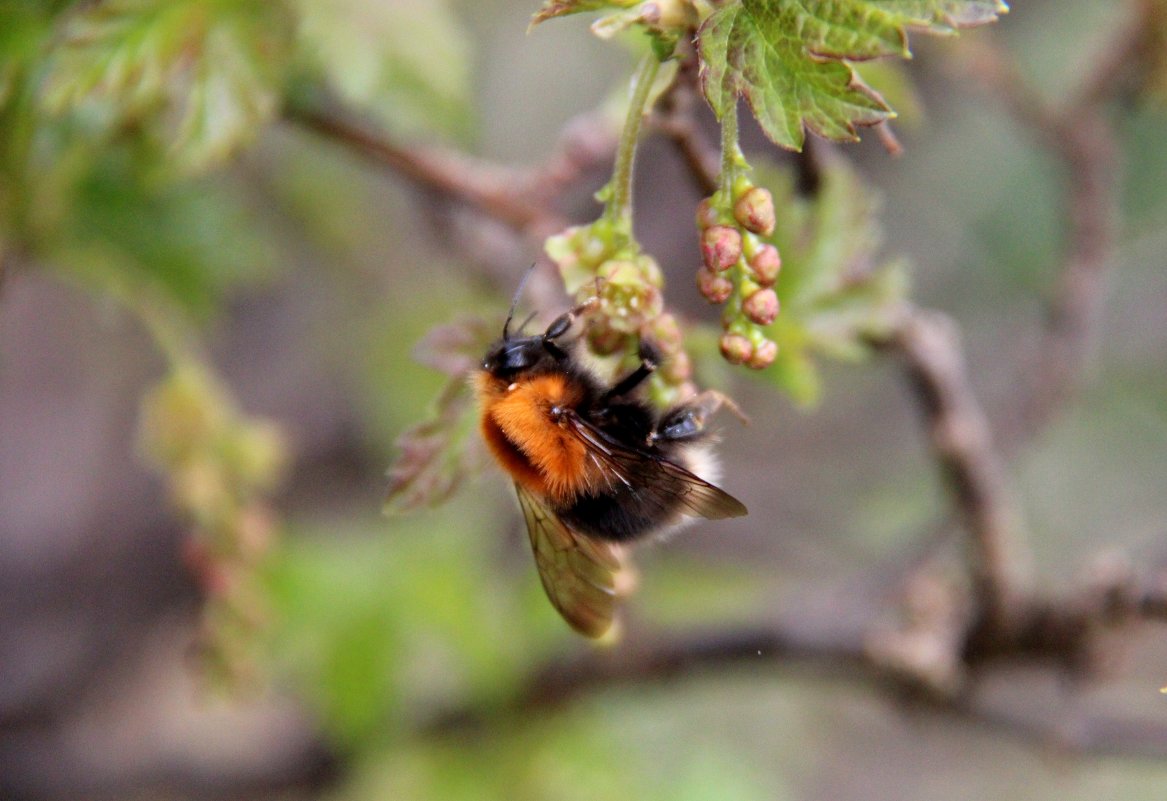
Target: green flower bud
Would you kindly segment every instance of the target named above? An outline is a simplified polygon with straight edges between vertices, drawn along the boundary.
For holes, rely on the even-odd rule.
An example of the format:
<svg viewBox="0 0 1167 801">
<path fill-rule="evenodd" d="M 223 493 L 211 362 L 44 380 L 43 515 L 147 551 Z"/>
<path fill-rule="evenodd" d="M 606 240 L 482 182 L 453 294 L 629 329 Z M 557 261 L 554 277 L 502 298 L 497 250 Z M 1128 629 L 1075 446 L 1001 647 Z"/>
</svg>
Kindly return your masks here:
<svg viewBox="0 0 1167 801">
<path fill-rule="evenodd" d="M 678 350 L 667 359 L 661 369 L 661 373 L 665 381 L 673 385 L 678 385 L 692 378 L 692 361 L 685 350 Z"/>
<path fill-rule="evenodd" d="M 681 328 L 675 316 L 670 313 L 663 313 L 643 327 L 640 333 L 642 337 L 647 339 L 657 346 L 664 355 L 671 355 L 680 352 L 683 344 L 683 336 Z"/>
<path fill-rule="evenodd" d="M 614 259 L 601 264 L 598 274 L 603 280 L 599 296 L 601 313 L 613 330 L 624 333 L 638 332 L 641 326 L 660 315 L 663 308 L 663 296 L 658 288 L 646 283 L 637 264 L 633 261 Z"/>
<path fill-rule="evenodd" d="M 602 318 L 598 318 L 595 323 L 588 329 L 587 336 L 591 351 L 600 356 L 607 356 L 624 349 L 628 335 L 615 330 Z"/>
<path fill-rule="evenodd" d="M 664 278 L 662 270 L 656 260 L 650 256 L 646 255 L 641 255 L 636 258 L 636 263 L 640 271 L 642 279 L 650 285 L 660 289 L 664 287 Z"/>
</svg>

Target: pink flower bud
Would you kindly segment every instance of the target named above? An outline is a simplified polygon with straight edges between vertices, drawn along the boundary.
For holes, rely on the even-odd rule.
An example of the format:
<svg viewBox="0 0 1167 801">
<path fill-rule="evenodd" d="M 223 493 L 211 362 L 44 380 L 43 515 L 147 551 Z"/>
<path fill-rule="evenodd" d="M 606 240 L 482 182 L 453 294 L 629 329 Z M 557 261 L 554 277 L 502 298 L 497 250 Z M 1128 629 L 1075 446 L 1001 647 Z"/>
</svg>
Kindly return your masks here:
<svg viewBox="0 0 1167 801">
<path fill-rule="evenodd" d="M 772 288 L 763 288 L 754 292 L 746 298 L 742 305 L 742 309 L 747 318 L 759 325 L 769 325 L 777 317 L 779 310 L 779 301 L 776 294 Z"/>
<path fill-rule="evenodd" d="M 778 351 L 778 347 L 776 343 L 767 339 L 763 339 L 753 348 L 751 353 L 746 362 L 747 366 L 754 369 L 762 369 L 772 364 L 777 356 Z"/>
<path fill-rule="evenodd" d="M 696 215 L 696 224 L 699 230 L 703 231 L 708 228 L 718 223 L 719 211 L 712 204 L 712 198 L 704 198 L 698 205 Z"/>
<path fill-rule="evenodd" d="M 749 339 L 741 334 L 727 333 L 720 338 L 719 346 L 723 357 L 732 364 L 742 364 L 752 356 L 753 348 Z"/>
<path fill-rule="evenodd" d="M 735 228 L 724 225 L 715 225 L 705 229 L 702 233 L 700 242 L 703 261 L 710 271 L 719 272 L 726 270 L 737 262 L 742 253 L 742 240 L 740 232 Z"/>
<path fill-rule="evenodd" d="M 764 287 L 773 286 L 782 266 L 781 258 L 777 248 L 769 244 L 762 244 L 748 263 L 751 274 L 760 285 Z"/>
<path fill-rule="evenodd" d="M 753 187 L 740 196 L 734 206 L 734 216 L 743 227 L 752 232 L 766 236 L 772 233 L 775 225 L 775 212 L 771 192 L 761 187 Z"/>
<path fill-rule="evenodd" d="M 733 283 L 723 275 L 714 273 L 702 266 L 697 272 L 697 284 L 700 292 L 710 303 L 717 304 L 723 303 L 729 298 L 733 291 Z"/>
</svg>

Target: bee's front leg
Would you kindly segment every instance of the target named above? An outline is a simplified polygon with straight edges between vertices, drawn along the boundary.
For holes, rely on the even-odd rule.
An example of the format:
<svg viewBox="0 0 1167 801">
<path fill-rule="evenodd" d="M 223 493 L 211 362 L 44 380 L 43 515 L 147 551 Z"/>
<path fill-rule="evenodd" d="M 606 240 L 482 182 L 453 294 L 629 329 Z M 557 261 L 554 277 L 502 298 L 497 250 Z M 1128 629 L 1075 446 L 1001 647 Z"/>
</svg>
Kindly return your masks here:
<svg viewBox="0 0 1167 801">
<path fill-rule="evenodd" d="M 642 340 L 638 354 L 641 360 L 640 365 L 628 375 L 619 381 L 601 397 L 599 402 L 602 407 L 612 400 L 629 394 L 655 372 L 659 365 L 660 358 L 656 348 L 646 341 Z"/>
</svg>

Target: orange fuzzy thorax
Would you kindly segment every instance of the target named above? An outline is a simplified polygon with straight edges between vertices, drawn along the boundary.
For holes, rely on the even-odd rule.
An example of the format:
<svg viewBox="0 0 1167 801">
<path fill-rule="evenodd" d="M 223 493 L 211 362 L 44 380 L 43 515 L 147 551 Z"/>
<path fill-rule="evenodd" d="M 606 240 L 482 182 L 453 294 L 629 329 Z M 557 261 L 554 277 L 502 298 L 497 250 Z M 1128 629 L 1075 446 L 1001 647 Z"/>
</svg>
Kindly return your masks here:
<svg viewBox="0 0 1167 801">
<path fill-rule="evenodd" d="M 579 394 L 561 374 L 551 374 L 522 379 L 509 384 L 483 372 L 476 375 L 475 386 L 483 411 L 481 424 L 483 436 L 492 453 L 504 469 L 525 488 L 554 502 L 567 502 L 593 483 L 596 477 L 584 445 L 554 418 L 551 410 L 556 406 L 569 408 L 580 401 Z"/>
</svg>

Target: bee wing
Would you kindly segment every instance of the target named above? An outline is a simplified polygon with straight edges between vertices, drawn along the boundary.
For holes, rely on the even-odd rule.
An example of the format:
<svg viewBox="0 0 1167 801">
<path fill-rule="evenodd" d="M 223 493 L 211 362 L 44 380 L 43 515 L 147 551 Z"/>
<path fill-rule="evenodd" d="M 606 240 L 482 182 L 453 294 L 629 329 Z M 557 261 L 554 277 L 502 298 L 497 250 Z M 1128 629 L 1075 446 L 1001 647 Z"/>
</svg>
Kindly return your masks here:
<svg viewBox="0 0 1167 801">
<path fill-rule="evenodd" d="M 617 544 L 595 540 L 572 531 L 537 497 L 516 483 L 516 490 L 527 528 L 541 582 L 551 603 L 572 628 L 585 636 L 597 638 L 606 633 L 612 625 L 620 595 L 621 580 L 626 571 L 621 547 Z"/>
<path fill-rule="evenodd" d="M 679 499 L 682 514 L 714 520 L 743 516 L 747 514 L 747 508 L 736 498 L 677 464 L 652 453 L 631 448 L 619 442 L 572 411 L 566 411 L 563 416 L 574 434 L 586 447 L 589 455 L 612 484 L 623 484 L 631 491 L 658 503 L 662 509 L 674 508 Z"/>
</svg>

